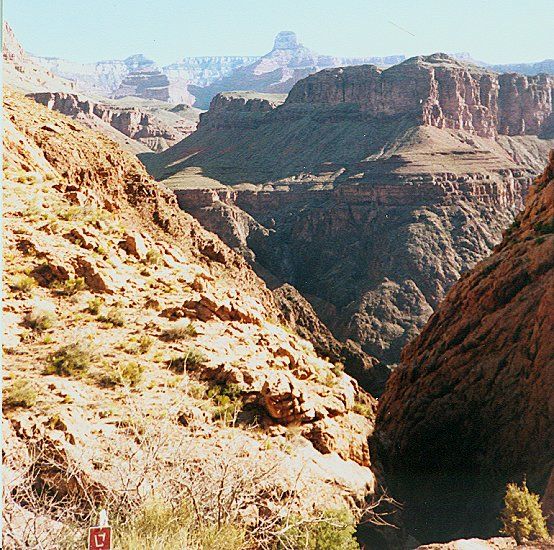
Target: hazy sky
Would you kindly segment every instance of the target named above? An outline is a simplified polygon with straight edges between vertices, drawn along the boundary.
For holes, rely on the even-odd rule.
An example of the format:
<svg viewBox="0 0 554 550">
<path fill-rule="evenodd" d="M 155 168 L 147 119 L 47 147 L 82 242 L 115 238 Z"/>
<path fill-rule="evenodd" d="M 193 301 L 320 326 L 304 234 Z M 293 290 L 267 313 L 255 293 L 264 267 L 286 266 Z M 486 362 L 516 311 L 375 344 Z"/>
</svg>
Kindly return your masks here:
<svg viewBox="0 0 554 550">
<path fill-rule="evenodd" d="M 536 61 L 554 57 L 554 0 L 227 0 L 4 0 L 4 15 L 25 48 L 35 54 L 61 57 L 77 61 L 91 61 L 105 59 L 121 59 L 135 53 L 143 53 L 162 64 L 171 63 L 185 56 L 210 55 L 260 55 L 270 51 L 275 33 L 281 30 L 294 30 L 303 44 L 320 53 L 347 56 L 362 56 L 404 54 L 409 56 L 437 52 L 470 52 L 474 58 L 493 63 Z"/>
</svg>

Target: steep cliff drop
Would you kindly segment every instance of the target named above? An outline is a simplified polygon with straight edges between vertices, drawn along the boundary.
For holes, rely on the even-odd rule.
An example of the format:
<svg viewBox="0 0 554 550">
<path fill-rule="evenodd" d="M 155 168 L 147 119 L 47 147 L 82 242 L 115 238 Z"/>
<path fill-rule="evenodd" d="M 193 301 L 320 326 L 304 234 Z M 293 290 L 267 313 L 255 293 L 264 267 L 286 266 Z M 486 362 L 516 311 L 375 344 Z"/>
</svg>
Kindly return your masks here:
<svg viewBox="0 0 554 550">
<path fill-rule="evenodd" d="M 369 65 L 325 70 L 299 81 L 287 96 L 228 93 L 216 95 L 194 134 L 161 154 L 144 160 L 153 174 L 176 193 L 181 206 L 245 256 L 272 287 L 288 282 L 301 292 L 338 339 L 357 341 L 365 352 L 390 365 L 398 362 L 402 347 L 418 333 L 451 285 L 499 242 L 502 232 L 521 208 L 526 190 L 552 144 L 552 76 L 500 75 L 459 62 L 443 54 L 414 58 L 386 70 Z"/>
<path fill-rule="evenodd" d="M 520 481 L 525 477 L 532 490 L 544 494 L 554 463 L 554 403 L 552 391 L 554 384 L 554 154 L 552 150 L 549 165 L 530 190 L 525 209 L 518 217 L 492 255 L 466 274 L 455 284 L 416 340 L 405 348 L 400 366 L 393 374 L 379 403 L 375 441 L 379 447 L 389 484 L 406 503 L 406 522 L 413 526 L 415 535 L 420 541 L 454 538 L 461 536 L 490 534 L 495 531 L 502 494 L 508 481 Z M 543 502 L 552 504 L 552 486 Z"/>
</svg>

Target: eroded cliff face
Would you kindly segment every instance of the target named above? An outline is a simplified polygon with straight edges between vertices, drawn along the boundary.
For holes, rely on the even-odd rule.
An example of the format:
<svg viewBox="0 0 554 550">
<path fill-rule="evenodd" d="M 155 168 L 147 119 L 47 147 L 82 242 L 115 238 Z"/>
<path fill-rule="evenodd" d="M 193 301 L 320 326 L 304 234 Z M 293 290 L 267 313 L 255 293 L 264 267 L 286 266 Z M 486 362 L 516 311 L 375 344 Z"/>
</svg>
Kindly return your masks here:
<svg viewBox="0 0 554 550">
<path fill-rule="evenodd" d="M 79 120 L 93 129 L 100 131 L 104 130 L 108 137 L 114 137 L 115 133 L 105 130 L 106 124 L 123 135 L 145 146 L 145 150 L 161 151 L 182 139 L 194 131 L 195 127 L 194 112 L 189 118 L 182 117 L 170 110 L 153 109 L 146 103 L 142 109 L 137 107 L 120 107 L 116 104 L 103 103 L 82 97 L 76 94 L 71 94 L 60 92 L 37 92 L 26 95 L 37 102 L 51 109 Z"/>
<path fill-rule="evenodd" d="M 393 374 L 379 403 L 377 441 L 389 479 L 407 502 L 409 517 L 423 541 L 433 528 L 446 537 L 454 533 L 474 534 L 492 532 L 506 482 L 525 478 L 534 491 L 544 493 L 553 466 L 554 448 L 554 403 L 551 396 L 554 380 L 554 150 L 550 155 L 550 164 L 531 189 L 524 210 L 517 218 L 491 256 L 474 267 L 454 285 L 418 337 L 403 350 L 401 365 Z"/>
<path fill-rule="evenodd" d="M 385 71 L 369 66 L 325 70 L 298 83 L 283 104 L 273 96 L 252 97 L 246 94 L 221 94 L 212 100 L 210 111 L 202 115 L 197 132 L 155 158 L 145 160 L 150 170 L 177 194 L 180 205 L 247 257 L 272 286 L 288 281 L 307 298 L 338 339 L 358 341 L 365 352 L 391 365 L 398 361 L 402 347 L 416 336 L 450 286 L 498 243 L 502 232 L 523 205 L 523 197 L 552 142 L 543 136 L 551 111 L 552 81 L 505 75 L 508 81 L 521 83 L 516 88 L 499 83 L 499 76 L 440 55 L 413 59 Z M 528 134 L 533 127 L 541 136 Z"/>
<path fill-rule="evenodd" d="M 373 66 L 351 67 L 325 70 L 300 81 L 292 88 L 286 103 L 303 103 L 326 104 L 354 103 L 375 117 L 414 114 L 422 124 L 445 128 L 464 130 L 485 137 L 494 137 L 498 134 L 517 135 L 533 134 L 538 135 L 548 127 L 552 114 L 552 89 L 554 85 L 554 77 L 548 75 L 526 76 L 511 74 L 498 75 L 486 70 L 466 65 L 443 54 L 413 58 L 399 65 L 383 70 Z"/>
</svg>

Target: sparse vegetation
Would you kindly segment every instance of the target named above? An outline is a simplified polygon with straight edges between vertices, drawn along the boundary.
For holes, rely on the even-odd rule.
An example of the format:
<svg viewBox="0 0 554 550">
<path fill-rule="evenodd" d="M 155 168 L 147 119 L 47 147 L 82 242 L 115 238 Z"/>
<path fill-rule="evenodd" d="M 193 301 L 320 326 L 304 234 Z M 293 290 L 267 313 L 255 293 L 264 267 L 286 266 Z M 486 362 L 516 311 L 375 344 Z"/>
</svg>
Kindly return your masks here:
<svg viewBox="0 0 554 550">
<path fill-rule="evenodd" d="M 122 327 L 126 324 L 126 319 L 124 314 L 122 310 L 119 306 L 113 306 L 104 314 L 98 315 L 97 319 L 101 322 L 109 324 L 115 327 Z"/>
<path fill-rule="evenodd" d="M 9 384 L 3 389 L 2 402 L 4 408 L 13 408 L 20 407 L 29 408 L 35 405 L 38 397 L 38 392 L 35 386 L 29 381 L 22 379 L 18 379 Z"/>
<path fill-rule="evenodd" d="M 117 385 L 135 387 L 142 381 L 145 369 L 144 365 L 139 364 L 135 362 L 123 362 L 117 364 L 114 366 L 107 366 L 107 370 L 103 375 L 101 379 L 103 383 L 109 386 Z"/>
<path fill-rule="evenodd" d="M 544 223 L 545 222 L 537 222 L 534 226 L 535 231 L 541 235 L 551 234 L 554 233 L 554 218 L 548 222 Z"/>
<path fill-rule="evenodd" d="M 168 367 L 177 372 L 185 372 L 188 368 L 195 369 L 200 367 L 207 361 L 207 357 L 202 352 L 195 348 L 188 348 L 183 355 L 169 359 Z"/>
<path fill-rule="evenodd" d="M 28 293 L 38 286 L 37 281 L 32 277 L 26 274 L 20 274 L 16 275 L 10 285 L 12 289 L 26 293 Z"/>
<path fill-rule="evenodd" d="M 219 527 L 211 525 L 197 518 L 193 508 L 184 503 L 176 507 L 167 502 L 151 499 L 144 504 L 131 521 L 116 531 L 116 547 L 122 550 L 134 550 L 138 548 L 146 548 L 154 550 L 162 550 L 168 548 L 186 548 L 202 550 L 221 548 L 228 550 L 243 550 L 246 536 L 244 529 L 229 523 L 224 524 Z"/>
<path fill-rule="evenodd" d="M 145 262 L 146 264 L 151 265 L 162 265 L 163 262 L 161 253 L 156 249 L 149 249 L 146 255 Z"/>
<path fill-rule="evenodd" d="M 361 415 L 369 419 L 374 419 L 375 415 L 374 411 L 370 405 L 358 402 L 356 402 L 353 407 L 353 411 L 356 413 Z"/>
<path fill-rule="evenodd" d="M 209 397 L 214 401 L 215 405 L 212 410 L 213 417 L 217 420 L 221 420 L 227 422 L 235 418 L 238 413 L 242 410 L 243 402 L 240 397 L 241 393 L 241 390 L 239 386 L 235 384 L 217 384 L 208 389 L 207 396 Z"/>
<path fill-rule="evenodd" d="M 139 340 L 138 343 L 138 351 L 143 354 L 145 354 L 149 352 L 152 348 L 154 344 L 154 339 L 148 335 L 142 335 Z"/>
<path fill-rule="evenodd" d="M 169 341 L 175 341 L 183 339 L 189 337 L 195 337 L 198 333 L 193 323 L 189 322 L 175 322 L 173 325 L 165 329 L 162 334 L 162 339 Z"/>
<path fill-rule="evenodd" d="M 347 509 L 325 511 L 317 522 L 302 522 L 300 518 L 291 518 L 296 522 L 281 538 L 279 546 L 280 549 L 300 548 L 308 550 L 359 550 L 359 545 L 355 538 L 355 519 Z"/>
<path fill-rule="evenodd" d="M 507 535 L 514 537 L 518 544 L 528 540 L 543 540 L 548 538 L 548 533 L 546 525 L 546 521 L 543 515 L 539 500 L 539 496 L 530 492 L 524 480 L 521 487 L 514 483 L 508 484 L 506 493 L 504 499 L 504 509 L 501 515 L 503 526 L 502 532 Z"/>
<path fill-rule="evenodd" d="M 103 299 L 99 297 L 93 297 L 88 301 L 86 311 L 90 313 L 90 314 L 97 315 L 99 314 L 104 303 Z"/>
<path fill-rule="evenodd" d="M 39 308 L 34 308 L 24 316 L 24 322 L 25 325 L 34 331 L 40 333 L 51 328 L 54 324 L 56 320 L 55 312 Z"/>
<path fill-rule="evenodd" d="M 77 278 L 70 278 L 55 286 L 60 294 L 68 296 L 74 295 L 78 292 L 82 291 L 86 288 L 86 284 L 84 278 L 79 277 Z"/>
<path fill-rule="evenodd" d="M 48 365 L 45 370 L 45 374 L 56 374 L 60 376 L 70 376 L 81 375 L 85 373 L 93 363 L 94 359 L 93 355 L 87 350 L 83 348 L 77 343 L 74 343 L 63 346 L 48 356 Z"/>
</svg>

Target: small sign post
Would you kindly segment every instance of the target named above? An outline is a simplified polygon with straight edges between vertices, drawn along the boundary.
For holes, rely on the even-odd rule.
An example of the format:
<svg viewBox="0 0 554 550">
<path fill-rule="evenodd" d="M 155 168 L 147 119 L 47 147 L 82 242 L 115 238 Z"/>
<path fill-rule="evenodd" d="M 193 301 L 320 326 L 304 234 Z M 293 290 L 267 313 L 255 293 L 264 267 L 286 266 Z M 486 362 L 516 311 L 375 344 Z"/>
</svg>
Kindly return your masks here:
<svg viewBox="0 0 554 550">
<path fill-rule="evenodd" d="M 107 512 L 105 510 L 101 510 L 99 519 L 98 526 L 89 528 L 88 549 L 91 550 L 112 550 L 111 539 L 111 527 L 108 526 Z"/>
</svg>

